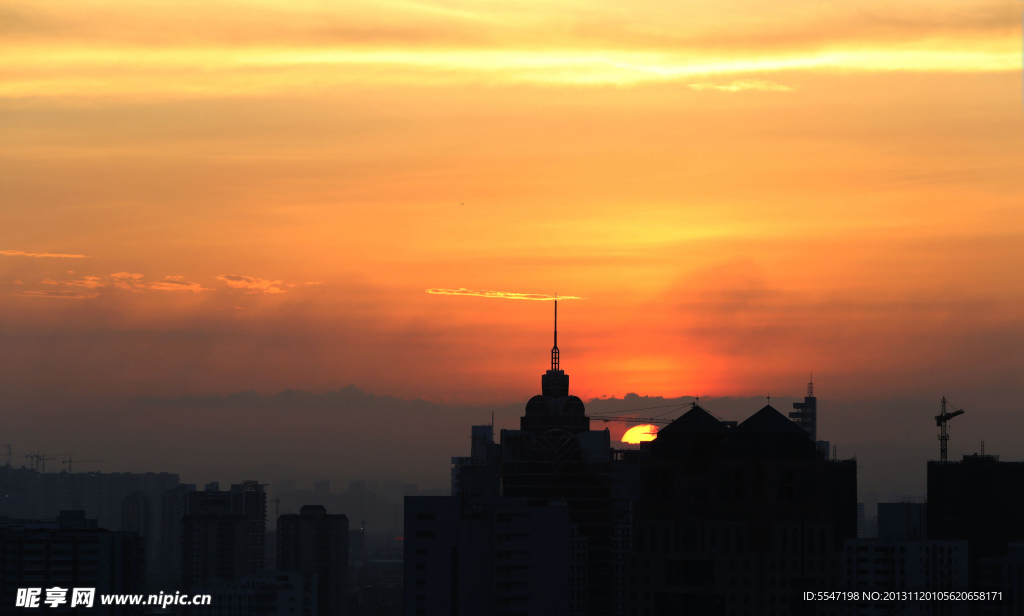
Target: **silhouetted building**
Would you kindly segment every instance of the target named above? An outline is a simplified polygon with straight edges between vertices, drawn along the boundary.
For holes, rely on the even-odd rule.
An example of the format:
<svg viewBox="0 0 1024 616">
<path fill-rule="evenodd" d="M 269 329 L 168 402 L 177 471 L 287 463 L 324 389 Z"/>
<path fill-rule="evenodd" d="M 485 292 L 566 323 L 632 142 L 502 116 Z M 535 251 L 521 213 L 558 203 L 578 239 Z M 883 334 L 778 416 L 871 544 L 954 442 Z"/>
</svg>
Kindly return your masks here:
<svg viewBox="0 0 1024 616">
<path fill-rule="evenodd" d="M 248 521 L 244 516 L 234 515 L 227 511 L 185 515 L 182 519 L 182 564 L 181 585 L 183 589 L 190 590 L 209 585 L 214 581 L 237 581 L 250 574 L 257 573 L 249 569 L 249 548 Z"/>
<path fill-rule="evenodd" d="M 560 352 L 557 345 L 557 321 L 556 317 L 555 342 L 551 352 L 551 367 L 542 377 L 542 394 L 531 398 L 520 421 L 520 430 L 502 430 L 500 457 L 502 496 L 534 499 L 564 500 L 567 506 L 576 556 L 582 561 L 581 568 L 570 570 L 570 614 L 610 614 L 614 608 L 614 581 L 612 555 L 612 518 L 611 471 L 612 453 L 609 431 L 589 431 L 590 422 L 581 399 L 569 394 L 569 375 L 560 369 Z"/>
<path fill-rule="evenodd" d="M 140 490 L 148 495 L 154 503 L 164 491 L 179 483 L 178 475 L 170 473 L 145 473 L 55 472 L 43 473 L 34 469 L 0 466 L 0 516 L 16 519 L 54 520 L 63 510 L 82 510 L 102 528 L 121 531 L 122 500 L 130 494 Z M 151 509 L 151 515 L 157 513 Z M 150 521 L 155 526 L 155 520 Z"/>
<path fill-rule="evenodd" d="M 292 514 L 280 515 L 277 521 L 277 570 L 282 571 L 294 571 L 317 576 L 317 616 L 339 616 L 345 613 L 347 594 L 348 564 L 348 518 L 341 514 L 327 514 L 325 507 L 318 505 L 307 505 L 302 507 L 298 515 Z"/>
<path fill-rule="evenodd" d="M 191 607 L 184 612 L 191 616 L 317 616 L 317 580 L 315 574 L 291 572 L 264 572 L 246 576 L 236 581 L 216 581 L 193 592 L 210 596 L 209 604 Z"/>
<path fill-rule="evenodd" d="M 467 496 L 463 498 L 449 497 L 406 497 L 404 612 L 410 616 L 465 614 L 560 616 L 570 613 L 570 587 L 567 582 L 573 572 L 585 573 L 585 552 L 573 553 L 569 511 L 564 501 L 552 502 L 542 499 Z"/>
<path fill-rule="evenodd" d="M 813 441 L 817 442 L 817 406 L 813 388 L 813 382 L 808 382 L 806 395 L 803 402 L 796 402 L 792 404 L 795 410 L 789 413 L 789 418 L 798 426 L 804 429 Z"/>
<path fill-rule="evenodd" d="M 135 532 L 146 538 L 150 533 L 152 521 L 150 498 L 145 492 L 138 490 L 123 498 L 121 506 L 121 530 Z"/>
<path fill-rule="evenodd" d="M 468 495 L 498 495 L 500 491 L 500 462 L 501 446 L 493 441 L 493 426 L 488 425 L 472 426 L 471 439 L 471 455 L 467 457 L 451 457 L 452 473 L 451 496 Z"/>
<path fill-rule="evenodd" d="M 996 456 L 976 455 L 965 455 L 961 462 L 928 461 L 927 534 L 929 538 L 950 540 L 965 539 L 968 543 L 970 590 L 1002 591 L 1005 561 L 1009 543 L 1024 540 L 1024 462 L 1000 462 Z M 977 613 L 1000 613 L 997 606 L 988 604 L 978 607 Z"/>
<path fill-rule="evenodd" d="M 856 465 L 854 461 L 828 461 L 807 432 L 768 405 L 734 428 L 695 404 L 692 409 L 657 433 L 656 439 L 642 448 L 640 459 L 640 497 L 636 504 L 635 547 L 630 576 L 630 614 L 777 615 L 841 612 L 841 605 L 804 603 L 800 594 L 804 590 L 841 589 L 844 582 L 843 541 L 857 538 Z"/>
<path fill-rule="evenodd" d="M 850 591 L 869 592 L 894 591 L 968 591 L 968 565 L 967 542 L 917 539 L 877 539 L 849 539 L 845 545 L 845 588 Z M 903 601 L 879 600 L 848 602 L 850 610 L 859 616 L 902 614 L 953 615 L 968 614 L 969 603 L 953 601 Z"/>
<path fill-rule="evenodd" d="M 1002 585 L 1004 594 L 1002 602 L 1003 614 L 1017 616 L 1024 615 L 1024 542 L 1011 542 L 1007 548 L 1007 553 L 1004 560 Z"/>
<path fill-rule="evenodd" d="M 927 506 L 923 503 L 878 503 L 878 537 L 848 540 L 845 547 L 846 587 L 852 591 L 870 592 L 883 591 L 957 591 L 968 590 L 968 554 L 966 541 L 927 539 Z M 883 600 L 854 603 L 858 616 L 878 614 L 919 614 L 940 615 L 967 614 L 969 605 L 955 602 L 905 601 L 896 602 Z"/>
<path fill-rule="evenodd" d="M 182 519 L 188 512 L 188 494 L 197 490 L 195 484 L 179 484 L 161 494 L 160 537 L 160 556 L 157 562 L 157 568 L 152 577 L 156 582 L 158 589 L 182 588 L 181 578 L 182 572 Z"/>
<path fill-rule="evenodd" d="M 817 400 L 814 394 L 813 380 L 807 383 L 807 394 L 802 402 L 796 402 L 792 404 L 795 410 L 789 413 L 789 418 L 797 425 L 805 430 L 824 456 L 828 457 L 830 453 L 830 441 L 818 440 L 817 435 Z"/>
<path fill-rule="evenodd" d="M 611 468 L 612 497 L 611 501 L 612 513 L 611 551 L 612 571 L 612 614 L 621 615 L 627 614 L 630 569 L 629 562 L 633 555 L 634 541 L 635 506 L 640 494 L 640 449 L 635 449 L 613 450 L 613 462 Z"/>
<path fill-rule="evenodd" d="M 233 485 L 229 491 L 221 491 L 217 482 L 207 484 L 201 492 L 186 486 L 167 492 L 164 503 L 168 516 L 184 507 L 180 523 L 181 535 L 181 585 L 186 588 L 192 588 L 213 580 L 237 580 L 243 577 L 260 573 L 264 568 L 266 516 L 266 492 L 264 486 L 255 481 L 248 481 Z"/>
<path fill-rule="evenodd" d="M 69 608 L 72 588 L 96 588 L 93 608 L 85 611 L 100 614 L 116 614 L 129 613 L 126 606 L 101 606 L 99 595 L 114 593 L 142 593 L 144 589 L 145 557 L 143 540 L 134 532 L 111 531 L 99 528 L 95 519 L 86 519 L 84 511 L 61 511 L 56 522 L 23 521 L 0 518 L 0 591 L 4 604 L 0 610 L 7 614 L 13 607 L 18 588 L 37 588 L 46 589 L 57 587 L 68 590 L 66 603 L 58 607 L 44 607 L 45 613 L 78 613 L 83 610 Z"/>
<path fill-rule="evenodd" d="M 156 580 L 154 575 L 158 567 L 157 558 L 159 551 L 157 527 L 158 517 L 153 510 L 150 495 L 141 490 L 136 490 L 123 499 L 121 505 L 121 519 L 120 530 L 137 533 L 143 540 L 145 548 L 147 580 L 146 589 L 152 589 Z"/>
<path fill-rule="evenodd" d="M 542 393 L 528 402 L 518 430 L 501 430 L 501 444 L 494 444 L 491 426 L 473 426 L 471 456 L 452 458 L 452 496 L 433 499 L 406 498 L 406 583 L 418 586 L 406 589 L 407 614 L 476 613 L 536 613 L 549 608 L 551 613 L 603 615 L 615 613 L 616 586 L 625 576 L 616 576 L 615 558 L 625 555 L 622 543 L 613 548 L 614 510 L 628 524 L 629 507 L 612 508 L 612 453 L 609 431 L 590 431 L 583 401 L 569 394 L 569 377 L 560 367 L 560 352 L 557 345 L 557 303 L 555 341 L 551 354 L 551 367 L 542 377 Z M 441 558 L 448 568 L 417 573 L 412 567 L 428 567 L 422 560 L 412 563 L 418 552 L 440 544 L 448 545 L 430 558 Z M 431 517 L 447 533 L 443 542 L 429 541 L 438 530 L 414 527 L 419 515 Z M 564 576 L 547 569 L 558 566 L 563 554 L 570 559 Z M 533 527 L 542 518 L 562 527 Z M 501 530 L 503 524 L 522 525 L 515 533 Z M 484 595 L 469 594 L 471 588 L 481 588 Z M 496 563 L 494 567 L 471 563 Z M 418 523 L 435 522 L 424 517 Z M 553 532 L 554 537 L 538 538 Z"/>
<path fill-rule="evenodd" d="M 100 528 L 112 530 L 132 530 L 140 533 L 145 538 L 147 561 L 147 576 L 154 575 L 146 584 L 152 588 L 156 583 L 157 565 L 164 556 L 160 534 L 163 527 L 160 508 L 156 506 L 164 491 L 179 483 L 178 474 L 160 473 L 41 472 L 35 469 L 0 466 L 0 515 L 14 519 L 54 520 L 64 510 L 82 510 L 89 519 L 95 519 Z M 124 518 L 126 498 L 134 512 Z M 150 505 L 147 514 L 144 503 L 147 499 Z"/>
<path fill-rule="evenodd" d="M 404 559 L 401 555 L 397 558 L 373 558 L 366 561 L 360 575 L 360 586 L 357 592 L 350 594 L 350 598 L 355 599 L 355 605 L 354 614 L 368 614 L 393 615 L 402 613 L 403 605 L 403 587 Z"/>
<path fill-rule="evenodd" d="M 922 540 L 927 538 L 927 505 L 923 503 L 878 503 L 878 538 L 889 540 Z"/>
<path fill-rule="evenodd" d="M 365 534 L 363 528 L 358 529 L 350 529 L 349 534 L 349 561 L 350 569 L 354 566 L 361 566 L 364 560 Z"/>
<path fill-rule="evenodd" d="M 265 551 L 264 534 L 266 530 L 267 501 L 266 486 L 260 484 L 256 481 L 251 480 L 238 484 L 232 485 L 230 489 L 231 507 L 232 513 L 244 516 L 248 522 L 248 570 L 254 574 L 264 569 Z"/>
</svg>

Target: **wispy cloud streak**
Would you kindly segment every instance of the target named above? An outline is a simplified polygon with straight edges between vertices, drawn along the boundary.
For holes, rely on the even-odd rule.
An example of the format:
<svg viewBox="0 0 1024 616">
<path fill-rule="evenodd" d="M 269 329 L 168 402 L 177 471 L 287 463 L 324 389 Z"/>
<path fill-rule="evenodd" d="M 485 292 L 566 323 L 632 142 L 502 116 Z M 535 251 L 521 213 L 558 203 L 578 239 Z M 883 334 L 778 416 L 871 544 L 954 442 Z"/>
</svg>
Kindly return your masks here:
<svg viewBox="0 0 1024 616">
<path fill-rule="evenodd" d="M 20 290 L 12 294 L 15 296 L 24 297 L 40 297 L 51 298 L 74 299 L 92 299 L 98 297 L 98 293 L 85 293 L 73 291 L 53 290 Z"/>
<path fill-rule="evenodd" d="M 764 80 L 737 80 L 726 83 L 695 83 L 689 84 L 689 88 L 695 90 L 714 90 L 732 92 L 736 92 L 752 90 L 788 92 L 793 91 L 793 88 L 775 82 Z"/>
<path fill-rule="evenodd" d="M 522 300 L 544 301 L 585 299 L 584 298 L 575 296 L 555 296 L 543 294 L 525 293 L 509 292 L 489 290 L 473 290 L 464 288 L 454 289 L 431 288 L 426 290 L 427 294 L 465 296 L 492 298 Z"/>
<path fill-rule="evenodd" d="M 19 256 L 35 258 L 86 258 L 85 255 L 76 254 L 54 253 L 36 253 L 17 250 L 0 250 L 0 255 L 7 256 Z"/>
<path fill-rule="evenodd" d="M 177 292 L 182 291 L 196 293 L 212 289 L 202 287 L 199 283 L 188 281 L 182 276 L 174 275 L 166 276 L 161 280 L 153 282 L 144 281 L 144 275 L 139 273 L 119 272 L 104 277 L 94 276 L 85 276 L 72 280 L 62 280 L 44 279 L 38 284 L 53 286 L 61 286 L 74 287 L 91 291 L 114 288 L 136 292 L 141 292 L 149 290 Z M 66 292 L 50 291 L 21 291 L 19 295 L 54 296 L 68 296 Z M 79 296 L 88 298 L 97 297 L 96 293 Z"/>
</svg>

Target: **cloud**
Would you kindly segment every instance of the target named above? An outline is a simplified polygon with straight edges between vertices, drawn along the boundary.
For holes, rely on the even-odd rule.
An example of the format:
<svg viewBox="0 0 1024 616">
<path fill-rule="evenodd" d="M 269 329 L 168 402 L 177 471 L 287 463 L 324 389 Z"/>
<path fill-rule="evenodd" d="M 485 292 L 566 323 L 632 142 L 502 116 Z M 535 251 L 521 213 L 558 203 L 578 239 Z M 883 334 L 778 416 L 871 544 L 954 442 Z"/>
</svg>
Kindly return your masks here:
<svg viewBox="0 0 1024 616">
<path fill-rule="evenodd" d="M 922 2 L 812 3 L 789 0 L 781 3 L 697 2 L 683 14 L 662 0 L 645 1 L 627 11 L 610 3 L 557 2 L 525 10 L 511 2 L 396 2 L 293 5 L 276 1 L 246 6 L 244 20 L 220 3 L 175 2 L 176 12 L 117 0 L 104 4 L 107 13 L 98 19 L 96 9 L 0 8 L 0 30 L 21 44 L 0 96 L 123 96 L 213 97 L 310 90 L 312 84 L 357 82 L 394 84 L 472 82 L 638 85 L 687 78 L 693 74 L 740 73 L 768 69 L 960 72 L 1017 71 L 1019 64 L 1017 19 L 1013 4 L 994 0 Z"/>
<path fill-rule="evenodd" d="M 542 294 L 510 292 L 487 290 L 473 290 L 464 288 L 454 289 L 431 288 L 426 290 L 427 294 L 466 296 L 523 300 L 543 301 L 585 299 L 584 298 L 575 296 L 554 296 Z"/>
<path fill-rule="evenodd" d="M 176 275 L 165 276 L 162 280 L 154 282 L 143 282 L 144 275 L 139 273 L 119 272 L 109 276 L 113 281 L 113 285 L 119 288 L 136 291 L 148 290 L 167 291 L 184 291 L 196 293 L 212 289 L 204 288 L 198 283 L 185 280 L 184 276 Z"/>
<path fill-rule="evenodd" d="M 147 288 L 154 290 L 169 291 L 186 291 L 196 293 L 206 290 L 211 290 L 202 287 L 199 283 L 195 282 L 186 281 L 183 276 L 166 276 L 163 280 L 149 284 Z"/>
<path fill-rule="evenodd" d="M 786 92 L 793 91 L 793 88 L 775 82 L 763 80 L 735 80 L 727 83 L 693 83 L 688 86 L 691 89 L 700 91 L 705 90 L 713 90 L 735 92 L 751 90 L 772 91 Z"/>
<path fill-rule="evenodd" d="M 17 250 L 0 250 L 0 255 L 7 256 L 19 256 L 37 258 L 86 258 L 86 255 L 59 253 L 36 253 Z"/>
<path fill-rule="evenodd" d="M 58 281 L 51 279 L 45 279 L 39 282 L 45 285 L 74 287 L 83 289 L 94 290 L 114 288 L 138 292 L 149 290 L 162 291 L 184 291 L 196 293 L 212 289 L 202 287 L 199 283 L 187 281 L 183 276 L 175 275 L 166 276 L 161 280 L 153 282 L 144 281 L 144 275 L 140 273 L 118 272 L 104 277 L 92 276 L 86 276 L 73 280 Z M 32 295 L 43 295 L 62 292 L 41 292 L 31 292 Z M 82 295 L 82 297 L 96 297 L 98 294 Z"/>
<path fill-rule="evenodd" d="M 76 299 L 91 299 L 97 297 L 99 293 L 85 293 L 73 291 L 55 290 L 19 290 L 12 295 L 26 297 L 44 297 L 53 298 Z"/>
<path fill-rule="evenodd" d="M 214 278 L 225 283 L 230 287 L 234 289 L 244 289 L 248 293 L 277 294 L 285 293 L 288 291 L 281 287 L 288 286 L 295 286 L 279 280 L 272 281 L 260 278 L 240 275 L 230 275 L 219 275 Z"/>
<path fill-rule="evenodd" d="M 64 285 L 92 289 L 103 288 L 109 286 L 109 284 L 103 281 L 98 277 L 92 276 L 86 276 L 80 279 L 69 281 L 57 282 L 52 280 L 44 281 L 47 284 L 62 284 Z"/>
<path fill-rule="evenodd" d="M 140 290 L 139 287 L 142 286 L 142 279 L 145 275 L 137 273 L 120 272 L 108 276 L 113 280 L 112 285 L 127 290 Z"/>
</svg>

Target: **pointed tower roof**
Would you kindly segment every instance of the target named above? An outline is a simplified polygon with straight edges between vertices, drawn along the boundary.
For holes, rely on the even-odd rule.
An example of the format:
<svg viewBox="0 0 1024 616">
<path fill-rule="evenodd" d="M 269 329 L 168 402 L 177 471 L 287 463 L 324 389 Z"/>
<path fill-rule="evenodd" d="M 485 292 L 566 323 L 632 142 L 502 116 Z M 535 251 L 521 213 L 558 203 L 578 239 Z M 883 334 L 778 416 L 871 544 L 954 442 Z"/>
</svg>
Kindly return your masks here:
<svg viewBox="0 0 1024 616">
<path fill-rule="evenodd" d="M 683 436 L 689 434 L 723 433 L 727 431 L 726 425 L 695 403 L 691 409 L 658 432 L 658 437 L 667 436 Z"/>
<path fill-rule="evenodd" d="M 557 299 L 554 308 L 554 345 L 551 351 L 551 368 L 541 375 L 541 395 L 535 396 L 528 402 L 520 423 L 521 430 L 532 432 L 539 435 L 550 430 L 556 429 L 575 434 L 588 431 L 590 427 L 590 420 L 586 415 L 584 403 L 577 397 L 569 394 L 569 376 L 559 366 L 559 351 L 557 343 Z"/>
<path fill-rule="evenodd" d="M 805 431 L 770 405 L 766 405 L 756 413 L 738 425 L 735 429 L 737 433 L 752 433 L 793 434 L 806 435 Z"/>
</svg>

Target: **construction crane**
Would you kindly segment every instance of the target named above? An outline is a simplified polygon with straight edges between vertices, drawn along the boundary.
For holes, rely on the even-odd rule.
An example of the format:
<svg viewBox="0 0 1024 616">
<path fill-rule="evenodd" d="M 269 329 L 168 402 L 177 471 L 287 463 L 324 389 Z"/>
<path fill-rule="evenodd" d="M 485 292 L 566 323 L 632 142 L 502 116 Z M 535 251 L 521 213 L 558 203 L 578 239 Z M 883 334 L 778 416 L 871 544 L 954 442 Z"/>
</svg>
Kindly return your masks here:
<svg viewBox="0 0 1024 616">
<path fill-rule="evenodd" d="M 613 421 L 629 423 L 654 424 L 668 424 L 675 420 L 673 419 L 661 418 L 642 418 L 623 416 L 591 416 L 590 419 L 599 420 L 607 423 Z"/>
<path fill-rule="evenodd" d="M 32 460 L 32 468 L 41 472 L 45 472 L 45 463 L 48 461 L 58 459 L 57 456 L 47 456 L 38 452 L 34 454 L 27 454 L 23 457 Z"/>
<path fill-rule="evenodd" d="M 69 474 L 72 473 L 72 466 L 73 462 L 83 463 L 104 462 L 106 461 L 103 459 L 81 460 L 73 460 L 69 455 L 68 459 L 62 461 L 62 464 L 67 466 L 67 471 Z"/>
<path fill-rule="evenodd" d="M 627 409 L 621 412 L 633 412 L 667 408 L 672 410 L 650 417 L 635 417 L 623 415 L 607 415 L 595 414 L 588 416 L 592 420 L 599 420 L 607 423 L 612 421 L 628 423 L 655 424 L 668 424 L 675 420 L 666 416 L 674 413 L 683 406 L 689 406 L 694 409 L 697 405 L 697 401 L 687 403 L 681 403 L 635 409 Z"/>
<path fill-rule="evenodd" d="M 943 396 L 941 400 L 941 413 L 935 416 L 936 424 L 940 429 L 939 439 L 940 443 L 940 458 L 941 462 L 946 462 L 948 458 L 947 450 L 949 437 L 947 429 L 947 423 L 953 418 L 966 412 L 961 409 L 954 409 L 952 405 L 948 405 L 953 412 L 947 410 L 947 399 Z"/>
</svg>

